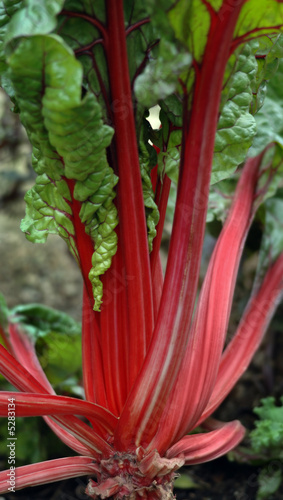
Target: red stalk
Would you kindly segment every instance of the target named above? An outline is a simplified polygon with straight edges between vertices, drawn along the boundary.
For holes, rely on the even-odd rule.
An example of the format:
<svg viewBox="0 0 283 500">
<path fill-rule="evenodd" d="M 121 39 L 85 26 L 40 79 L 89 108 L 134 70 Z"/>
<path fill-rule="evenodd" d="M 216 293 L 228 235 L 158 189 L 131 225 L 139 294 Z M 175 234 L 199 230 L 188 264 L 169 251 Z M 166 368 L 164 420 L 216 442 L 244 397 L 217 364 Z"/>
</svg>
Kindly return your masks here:
<svg viewBox="0 0 283 500">
<path fill-rule="evenodd" d="M 198 464 L 218 458 L 220 456 L 225 454 L 240 443 L 239 442 L 244 438 L 245 430 L 238 420 L 226 424 L 223 424 L 217 429 L 204 434 L 197 434 L 183 437 L 179 442 L 170 448 L 166 454 L 167 458 L 180 457 L 185 458 L 186 465 Z"/>
<path fill-rule="evenodd" d="M 56 424 L 69 432 L 67 434 L 63 432 L 62 435 L 58 431 L 58 426 L 56 434 L 69 446 L 75 450 L 77 447 L 77 443 L 84 445 L 84 450 L 88 450 L 88 453 L 97 454 L 97 453 L 106 452 L 106 456 L 110 454 L 112 450 L 108 444 L 96 433 L 91 431 L 89 427 L 76 417 L 69 416 L 59 418 L 59 417 L 54 418 Z M 0 345 L 0 370 L 7 380 L 11 383 L 18 389 L 25 392 L 30 392 L 46 394 L 48 392 L 41 383 L 36 380 L 21 364 L 6 351 L 4 347 Z M 43 371 L 39 368 L 36 379 L 41 380 Z M 45 420 L 49 425 L 49 418 Z M 76 438 L 75 442 L 72 436 Z"/>
<path fill-rule="evenodd" d="M 244 0 L 242 0 L 236 7 L 226 12 L 227 2 L 223 3 L 223 16 L 219 16 L 218 23 L 209 33 L 204 59 L 197 75 L 189 130 L 183 141 L 184 146 L 174 222 L 163 291 L 156 327 L 142 370 L 137 379 L 120 419 L 115 436 L 117 449 L 126 449 L 132 446 L 147 445 L 156 433 L 168 396 L 173 388 L 182 362 L 182 358 L 188 339 L 188 334 L 196 296 L 206 215 L 215 136 L 223 78 L 235 26 Z"/>
<path fill-rule="evenodd" d="M 156 235 L 153 241 L 152 251 L 150 255 L 151 275 L 152 276 L 153 290 L 154 320 L 156 321 L 160 304 L 164 280 L 160 256 L 160 249 L 165 219 L 168 200 L 170 191 L 171 181 L 167 175 L 165 175 L 163 180 L 158 180 L 156 191 L 155 201 L 158 207 L 160 217 L 156 229 Z"/>
<path fill-rule="evenodd" d="M 10 323 L 9 327 L 10 345 L 11 343 L 12 352 L 21 365 L 38 381 L 38 375 L 40 372 L 40 383 L 49 394 L 55 394 L 55 392 L 42 369 L 36 354 L 34 347 L 32 343 L 27 336 L 21 329 L 19 325 L 14 323 Z"/>
<path fill-rule="evenodd" d="M 244 373 L 261 341 L 283 292 L 283 255 L 282 253 L 268 271 L 260 288 L 252 297 L 248 305 L 237 330 L 234 337 L 226 348 L 222 356 L 216 381 L 211 397 L 207 406 L 197 424 L 198 425 L 203 421 L 217 408 L 234 386 L 239 378 Z"/>
<path fill-rule="evenodd" d="M 1 391 L 0 396 L 0 416 L 7 416 L 7 402 L 8 398 L 13 398 L 15 401 L 17 416 L 42 416 L 49 415 L 53 416 L 68 415 L 79 415 L 94 418 L 108 434 L 112 434 L 117 422 L 117 420 L 114 415 L 104 408 L 89 402 L 70 397 L 46 394 L 32 393 L 23 393 L 7 391 Z"/>
<path fill-rule="evenodd" d="M 99 469 L 92 457 L 85 456 L 87 457 L 77 456 L 79 457 L 70 457 L 57 459 L 20 467 L 17 468 L 16 473 L 17 490 L 25 487 L 38 485 L 80 476 L 99 473 Z M 9 491 L 10 484 L 8 475 L 8 471 L 0 472 L 0 491 L 4 493 Z"/>
<path fill-rule="evenodd" d="M 44 420 L 49 427 L 60 440 L 67 445 L 67 446 L 80 455 L 88 456 L 90 454 L 89 450 L 67 431 L 61 427 L 58 423 L 51 419 L 51 417 L 43 417 Z"/>
<path fill-rule="evenodd" d="M 117 252 L 113 259 L 111 268 L 105 276 L 104 285 L 106 292 L 104 296 L 101 314 L 101 341 L 103 360 L 105 387 L 106 385 L 108 407 L 115 415 L 119 416 L 127 398 L 127 382 L 129 378 L 129 372 L 131 368 L 130 359 L 128 355 L 129 343 L 127 335 L 128 331 L 126 304 L 126 289 L 127 283 L 133 278 L 125 276 L 121 252 L 121 247 L 119 242 Z"/>
<path fill-rule="evenodd" d="M 153 286 L 153 294 L 154 316 L 156 321 L 156 317 L 157 319 L 161 299 L 163 287 L 164 279 L 163 272 L 160 255 L 159 255 L 152 278 Z"/>
<path fill-rule="evenodd" d="M 157 264 L 159 258 L 159 254 L 161 243 L 165 219 L 168 200 L 170 191 L 171 181 L 167 175 L 165 175 L 162 181 L 159 178 L 155 200 L 156 204 L 157 204 L 160 216 L 159 221 L 156 227 L 156 235 L 153 241 L 152 251 L 150 255 L 151 271 L 153 277 L 155 273 L 155 268 Z"/>
<path fill-rule="evenodd" d="M 261 156 L 247 161 L 236 190 L 234 201 L 225 224 L 212 255 L 199 298 L 197 309 L 192 325 L 188 344 L 176 385 L 167 404 L 159 429 L 150 446 L 156 448 L 161 452 L 166 451 L 171 444 L 179 439 L 187 432 L 193 429 L 198 419 L 208 402 L 216 379 L 229 319 L 238 268 L 246 236 L 252 220 L 254 199 L 258 176 L 258 171 L 261 161 Z"/>
<path fill-rule="evenodd" d="M 96 324 L 91 301 L 85 287 L 84 286 L 83 297 L 82 326 L 82 354 L 83 376 L 85 395 L 87 400 L 101 405 L 107 407 L 107 403 L 105 389 L 105 383 L 103 375 L 102 356 L 100 342 L 100 333 Z"/>
<path fill-rule="evenodd" d="M 44 393 L 48 392 L 23 366 L 19 364 L 17 360 L 0 344 L 0 371 L 5 378 L 15 387 L 19 390 L 25 392 Z M 45 420 L 55 433 L 68 446 L 79 453 L 88 454 L 88 450 L 83 446 L 67 432 L 59 427 L 58 423 L 52 422 L 47 416 Z"/>
<path fill-rule="evenodd" d="M 127 283 L 127 287 L 129 355 L 130 359 L 135 361 L 132 365 L 129 374 L 129 387 L 132 385 L 139 371 L 145 356 L 148 343 L 151 337 L 153 329 L 153 311 L 146 223 L 140 174 L 139 159 L 135 131 L 135 124 L 132 103 L 131 85 L 129 74 L 122 0 L 107 0 L 107 27 L 108 39 L 105 47 L 108 64 L 110 85 L 115 133 L 114 137 L 119 179 L 117 198 L 118 211 L 120 220 L 121 240 L 126 275 L 135 277 Z"/>
</svg>

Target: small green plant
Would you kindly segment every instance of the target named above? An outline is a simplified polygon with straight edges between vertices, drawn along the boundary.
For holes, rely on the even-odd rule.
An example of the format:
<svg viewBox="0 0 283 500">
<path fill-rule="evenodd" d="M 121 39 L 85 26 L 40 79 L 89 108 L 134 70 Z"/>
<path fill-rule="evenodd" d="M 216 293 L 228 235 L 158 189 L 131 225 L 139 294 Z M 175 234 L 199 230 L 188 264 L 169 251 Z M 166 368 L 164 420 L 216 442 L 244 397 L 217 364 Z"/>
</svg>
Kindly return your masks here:
<svg viewBox="0 0 283 500">
<path fill-rule="evenodd" d="M 283 397 L 280 398 L 281 405 L 277 406 L 274 397 L 269 397 L 261 400 L 261 406 L 255 408 L 254 411 L 260 419 L 255 422 L 255 429 L 250 433 L 251 445 L 251 449 L 252 453 L 258 454 L 266 465 L 262 468 L 258 477 L 259 485 L 259 489 L 257 493 L 257 500 L 268 499 L 270 495 L 276 492 L 280 485 L 283 479 Z"/>
<path fill-rule="evenodd" d="M 240 446 L 229 453 L 229 458 L 238 462 L 257 466 L 257 472 L 258 490 L 256 496 L 256 500 L 265 500 L 270 498 L 270 496 L 276 493 L 282 482 L 283 478 L 283 395 L 280 399 L 281 404 L 277 405 L 274 397 L 265 398 L 261 400 L 261 406 L 254 408 L 254 413 L 259 417 L 255 422 L 255 428 L 248 434 L 250 446 Z"/>
<path fill-rule="evenodd" d="M 3 297 L 0 293 L 0 333 L 2 329 L 2 343 L 9 323 L 17 325 L 25 335 L 29 336 L 36 351 L 41 365 L 54 389 L 58 392 L 67 396 L 83 397 L 81 362 L 81 325 L 62 312 L 37 304 L 17 306 L 9 310 Z M 70 451 L 64 444 L 59 442 L 51 431 L 40 418 L 31 419 L 17 418 L 17 465 L 23 465 L 27 460 L 31 463 L 57 457 Z M 0 391 L 13 391 L 13 386 L 0 374 Z M 0 444 L 0 453 L 1 457 L 7 457 L 8 453 L 6 440 L 2 440 Z M 0 420 L 0 432 L 3 437 L 7 431 L 7 423 L 4 418 Z"/>
</svg>

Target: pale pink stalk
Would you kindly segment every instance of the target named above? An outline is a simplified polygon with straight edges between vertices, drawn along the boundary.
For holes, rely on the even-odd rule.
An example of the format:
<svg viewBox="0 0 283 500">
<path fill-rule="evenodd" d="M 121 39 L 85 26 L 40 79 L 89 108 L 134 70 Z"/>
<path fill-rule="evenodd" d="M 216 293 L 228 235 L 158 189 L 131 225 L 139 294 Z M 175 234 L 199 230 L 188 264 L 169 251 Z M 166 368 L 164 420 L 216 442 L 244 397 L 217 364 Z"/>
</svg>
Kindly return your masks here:
<svg viewBox="0 0 283 500">
<path fill-rule="evenodd" d="M 99 469 L 95 463 L 92 457 L 85 457 L 80 456 L 76 457 L 72 457 L 56 459 L 16 468 L 16 484 L 17 490 L 30 486 L 35 486 L 61 480 L 87 475 L 99 473 Z M 8 475 L 8 471 L 2 471 L 0 474 L 0 492 L 7 492 L 10 485 L 10 478 Z"/>
</svg>

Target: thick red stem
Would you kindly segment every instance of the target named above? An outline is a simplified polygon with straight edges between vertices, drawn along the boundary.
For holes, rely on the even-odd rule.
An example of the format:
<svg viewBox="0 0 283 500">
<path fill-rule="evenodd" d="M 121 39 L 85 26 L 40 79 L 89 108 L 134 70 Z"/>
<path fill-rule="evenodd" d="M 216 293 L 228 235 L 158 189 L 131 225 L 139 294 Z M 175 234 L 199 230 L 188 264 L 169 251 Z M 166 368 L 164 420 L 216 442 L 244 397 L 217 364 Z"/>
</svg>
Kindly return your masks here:
<svg viewBox="0 0 283 500">
<path fill-rule="evenodd" d="M 223 15 L 219 16 L 218 23 L 211 28 L 203 61 L 197 76 L 189 129 L 183 141 L 184 148 L 172 237 L 162 298 L 153 338 L 142 370 L 121 416 L 116 433 L 116 446 L 120 449 L 148 444 L 155 434 L 169 394 L 173 387 L 180 368 L 188 339 L 189 329 L 196 296 L 204 233 L 215 137 L 224 72 L 229 55 L 235 26 L 244 0 L 231 10 L 227 10 L 228 0 L 223 3 Z"/>
<path fill-rule="evenodd" d="M 159 179 L 157 185 L 155 200 L 159 210 L 160 218 L 158 223 L 156 229 L 157 234 L 153 241 L 153 246 L 152 251 L 150 255 L 150 259 L 152 276 L 154 276 L 156 266 L 159 258 L 159 254 L 161 243 L 166 213 L 166 210 L 170 191 L 171 181 L 167 175 L 165 175 L 163 180 Z"/>
<path fill-rule="evenodd" d="M 151 337 L 153 329 L 153 310 L 146 223 L 140 172 L 138 150 L 135 131 L 135 125 L 127 56 L 126 37 L 123 12 L 123 0 L 107 0 L 107 27 L 108 39 L 105 47 L 108 66 L 115 133 L 114 137 L 119 180 L 117 195 L 117 202 L 121 233 L 121 239 L 120 244 L 122 248 L 126 275 L 133 277 L 126 285 L 128 310 L 128 319 L 129 357 L 133 363 L 129 376 L 129 385 L 132 385 L 140 369 L 146 353 L 147 345 Z"/>
<path fill-rule="evenodd" d="M 281 254 L 269 269 L 260 288 L 251 298 L 248 304 L 235 335 L 226 348 L 222 356 L 220 365 L 214 389 L 208 404 L 197 424 L 198 425 L 206 419 L 222 402 L 247 368 L 264 335 L 283 293 L 283 254 Z"/>
<path fill-rule="evenodd" d="M 192 430 L 208 402 L 215 383 L 227 329 L 238 268 L 246 236 L 253 217 L 253 207 L 261 157 L 248 160 L 241 176 L 235 195 L 234 201 L 211 258 L 206 276 L 199 297 L 198 304 L 192 325 L 185 355 L 177 381 L 160 421 L 159 429 L 150 446 L 158 449 L 162 454 L 174 442 L 181 438 L 188 431 Z"/>
<path fill-rule="evenodd" d="M 92 303 L 84 285 L 83 300 L 82 323 L 82 354 L 83 376 L 85 395 L 87 400 L 108 408 L 105 387 L 105 383 L 103 375 L 103 368 L 102 355 L 100 341 L 100 333 L 95 320 L 95 314 L 92 308 Z"/>
<path fill-rule="evenodd" d="M 120 243 L 118 245 L 117 253 L 113 258 L 111 269 L 105 274 L 104 286 L 105 290 L 101 314 L 101 342 L 105 385 L 107 392 L 108 409 L 119 417 L 127 396 L 127 386 L 128 372 L 131 368 L 130 359 L 128 355 L 128 347 L 129 343 L 127 334 L 128 332 L 126 302 L 126 292 L 127 278 L 123 266 Z"/>
</svg>

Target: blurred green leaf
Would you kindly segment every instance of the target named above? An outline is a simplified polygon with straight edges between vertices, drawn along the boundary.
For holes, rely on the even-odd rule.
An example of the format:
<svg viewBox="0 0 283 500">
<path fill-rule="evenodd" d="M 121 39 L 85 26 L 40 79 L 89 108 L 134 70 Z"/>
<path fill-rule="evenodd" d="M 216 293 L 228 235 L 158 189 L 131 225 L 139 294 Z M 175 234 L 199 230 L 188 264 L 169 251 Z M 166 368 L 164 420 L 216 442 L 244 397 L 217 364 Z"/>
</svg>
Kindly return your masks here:
<svg viewBox="0 0 283 500">
<path fill-rule="evenodd" d="M 178 476 L 174 483 L 174 488 L 183 489 L 192 489 L 199 488 L 199 487 L 188 474 L 180 474 L 179 478 Z"/>
<path fill-rule="evenodd" d="M 273 471 L 269 466 L 263 468 L 260 472 L 258 476 L 258 482 L 259 486 L 256 497 L 256 500 L 262 500 L 269 499 L 271 495 L 273 495 L 279 488 L 283 478 L 282 470 L 278 469 Z"/>
<path fill-rule="evenodd" d="M 271 457 L 278 457 L 282 455 L 283 443 L 283 395 L 280 400 L 281 402 L 281 406 L 276 406 L 274 397 L 265 398 L 261 400 L 261 406 L 254 408 L 254 413 L 256 413 L 259 418 L 255 423 L 256 427 L 250 434 L 251 442 L 253 449 L 257 452 L 268 450 L 268 455 Z"/>
<path fill-rule="evenodd" d="M 65 382 L 71 375 L 75 375 L 74 386 L 78 385 L 81 374 L 81 365 L 82 361 L 81 346 L 81 325 L 66 314 L 57 310 L 36 304 L 29 304 L 31 305 L 15 306 L 10 312 L 9 320 L 21 324 L 26 332 L 33 341 L 41 364 L 49 380 L 54 387 L 61 383 Z M 72 388 L 72 384 L 69 383 L 69 392 L 73 392 Z"/>
</svg>

